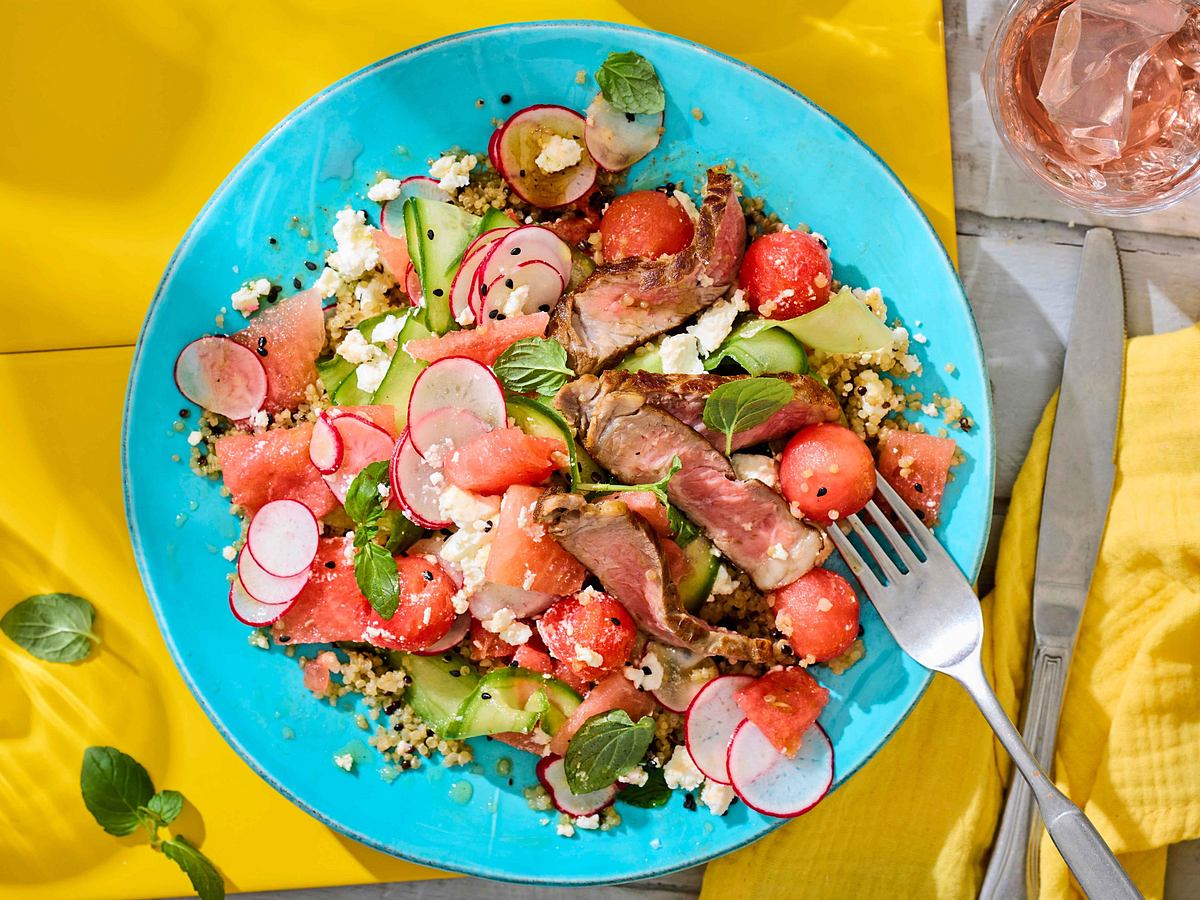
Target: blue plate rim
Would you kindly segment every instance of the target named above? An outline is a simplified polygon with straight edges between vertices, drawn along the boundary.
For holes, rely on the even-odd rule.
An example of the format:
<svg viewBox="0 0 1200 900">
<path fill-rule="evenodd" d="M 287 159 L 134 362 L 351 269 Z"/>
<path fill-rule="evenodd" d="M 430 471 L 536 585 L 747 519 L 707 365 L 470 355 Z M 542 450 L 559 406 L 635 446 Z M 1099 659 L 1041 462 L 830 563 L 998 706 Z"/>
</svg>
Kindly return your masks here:
<svg viewBox="0 0 1200 900">
<path fill-rule="evenodd" d="M 270 776 L 230 731 L 196 685 L 174 641 L 149 574 L 132 505 L 129 450 L 130 415 L 144 343 L 178 259 L 184 253 L 210 209 L 241 170 L 251 162 L 276 133 L 325 96 L 395 61 L 434 47 L 451 45 L 467 38 L 513 30 L 561 28 L 616 30 L 651 36 L 691 48 L 703 54 L 736 66 L 747 74 L 781 88 L 808 107 L 810 111 L 831 121 L 868 153 L 904 199 L 936 245 L 959 290 L 971 327 L 969 348 L 986 379 L 987 366 L 978 327 L 958 271 L 927 215 L 888 164 L 844 122 L 780 79 L 727 54 L 687 38 L 639 26 L 588 19 L 557 19 L 511 22 L 453 33 L 418 44 L 380 59 L 333 82 L 303 102 L 278 122 L 248 151 L 211 194 L 188 227 L 164 269 L 142 323 L 132 357 L 123 410 L 121 441 L 121 474 L 126 521 L 138 571 L 164 641 L 182 679 L 222 738 L 261 779 L 299 808 L 329 828 L 381 853 L 439 871 L 446 871 L 508 883 L 571 887 L 618 884 L 658 877 L 706 863 L 750 845 L 792 820 L 780 819 L 766 831 L 730 847 L 678 864 L 651 866 L 627 877 L 578 879 L 522 877 L 495 870 L 426 859 L 415 853 L 403 852 L 340 823 L 305 802 L 276 779 Z M 987 478 L 986 520 L 968 568 L 968 579 L 974 582 L 979 573 L 988 542 L 994 502 L 995 464 L 994 418 L 991 391 L 984 390 L 984 404 L 989 428 L 985 434 L 987 464 L 979 474 Z M 854 775 L 882 749 L 908 717 L 927 690 L 933 674 L 926 669 L 920 689 L 894 725 L 859 765 L 847 771 L 831 792 Z"/>
</svg>

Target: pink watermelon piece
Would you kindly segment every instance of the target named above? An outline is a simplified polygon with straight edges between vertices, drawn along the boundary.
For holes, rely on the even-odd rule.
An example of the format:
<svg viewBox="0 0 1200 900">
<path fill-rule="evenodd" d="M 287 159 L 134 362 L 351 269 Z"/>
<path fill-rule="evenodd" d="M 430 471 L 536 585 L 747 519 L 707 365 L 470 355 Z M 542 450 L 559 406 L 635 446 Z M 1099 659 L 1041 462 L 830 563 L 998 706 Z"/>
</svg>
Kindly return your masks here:
<svg viewBox="0 0 1200 900">
<path fill-rule="evenodd" d="M 308 456 L 313 426 L 307 422 L 288 429 L 277 429 L 259 434 L 232 432 L 216 440 L 215 451 L 222 468 L 224 483 L 231 493 L 233 502 L 252 514 L 269 501 L 285 499 L 297 500 L 307 506 L 319 520 L 340 505 Z"/>
<path fill-rule="evenodd" d="M 614 709 L 624 709 L 634 722 L 652 713 L 657 705 L 651 694 L 640 691 L 627 679 L 622 671 L 618 670 L 607 675 L 587 693 L 584 700 L 555 734 L 550 746 L 551 754 L 564 755 L 571 739 L 578 730 L 589 718 Z"/>
<path fill-rule="evenodd" d="M 290 643 L 313 643 L 361 640 L 367 625 L 370 606 L 359 590 L 353 570 L 351 544 L 344 538 L 322 538 L 313 565 L 313 574 L 287 613 L 272 626 L 276 638 L 286 637 Z"/>
<path fill-rule="evenodd" d="M 391 405 L 363 405 L 359 406 L 350 406 L 332 407 L 325 411 L 328 418 L 335 418 L 340 415 L 353 414 L 363 418 L 388 432 L 393 439 L 397 439 L 399 435 L 396 426 L 395 407 Z"/>
<path fill-rule="evenodd" d="M 230 337 L 258 354 L 267 374 L 267 395 L 263 408 L 270 413 L 298 405 L 304 398 L 306 388 L 317 380 L 315 362 L 325 343 L 325 325 L 319 293 L 313 288 L 266 308 L 251 320 L 248 326 Z"/>
<path fill-rule="evenodd" d="M 548 313 L 538 312 L 532 314 L 497 320 L 485 319 L 484 323 L 473 329 L 454 331 L 441 336 L 409 341 L 405 348 L 414 358 L 431 362 L 447 357 L 458 356 L 469 358 L 485 365 L 492 365 L 505 350 L 518 340 L 531 337 L 540 337 L 544 335 L 549 319 Z"/>
<path fill-rule="evenodd" d="M 407 246 L 406 237 L 394 237 L 379 229 L 372 229 L 372 238 L 378 250 L 385 269 L 396 281 L 403 281 L 406 271 L 411 259 Z"/>
</svg>

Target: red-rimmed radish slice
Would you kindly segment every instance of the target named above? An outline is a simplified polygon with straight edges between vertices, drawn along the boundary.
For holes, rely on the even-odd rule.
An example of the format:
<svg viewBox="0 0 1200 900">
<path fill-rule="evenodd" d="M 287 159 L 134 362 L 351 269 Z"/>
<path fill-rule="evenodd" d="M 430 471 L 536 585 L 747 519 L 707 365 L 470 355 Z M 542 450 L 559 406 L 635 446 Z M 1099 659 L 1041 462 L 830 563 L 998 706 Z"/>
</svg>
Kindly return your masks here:
<svg viewBox="0 0 1200 900">
<path fill-rule="evenodd" d="M 565 280 L 554 266 L 541 260 L 526 260 L 504 274 L 499 275 L 490 283 L 478 317 L 479 323 L 489 317 L 527 315 L 538 311 L 549 312 L 565 290 Z M 522 299 L 518 303 L 510 304 L 513 293 L 523 288 L 527 288 Z"/>
<path fill-rule="evenodd" d="M 446 407 L 455 407 L 472 412 L 490 428 L 501 427 L 507 422 L 502 386 L 488 367 L 467 357 L 453 356 L 443 358 L 423 369 L 415 380 L 409 401 L 408 422 L 416 422 L 436 410 Z"/>
<path fill-rule="evenodd" d="M 238 580 L 246 592 L 254 599 L 264 604 L 275 605 L 290 603 L 300 592 L 308 582 L 312 572 L 311 566 L 290 577 L 279 577 L 266 572 L 256 561 L 246 545 L 239 554 L 237 564 Z"/>
<path fill-rule="evenodd" d="M 834 773 L 834 754 L 832 744 L 821 726 L 815 723 L 804 734 L 801 746 L 794 758 L 789 758 L 776 750 L 759 728 L 747 719 L 738 727 L 728 748 L 727 767 L 733 788 L 738 797 L 752 809 L 763 814 L 783 818 L 796 817 L 811 809 L 826 795 L 832 785 Z"/>
<path fill-rule="evenodd" d="M 754 682 L 754 678 L 746 675 L 726 675 L 712 680 L 700 690 L 688 708 L 685 723 L 685 739 L 687 749 L 698 769 L 709 779 L 724 784 L 729 784 L 730 780 L 726 762 L 728 746 L 736 729 L 746 716 L 734 699 L 734 693 Z"/>
<path fill-rule="evenodd" d="M 390 478 L 392 487 L 403 510 L 417 524 L 430 529 L 438 529 L 448 527 L 453 523 L 443 518 L 439 501 L 443 476 L 439 470 L 426 462 L 412 445 L 407 428 L 393 451 L 390 467 Z"/>
<path fill-rule="evenodd" d="M 403 213 L 404 202 L 411 197 L 426 199 L 441 202 L 448 202 L 452 199 L 448 193 L 439 187 L 438 181 L 429 176 L 410 176 L 401 180 L 398 196 L 392 200 L 386 201 L 381 209 L 380 219 L 382 230 L 395 237 L 402 237 L 406 235 Z"/>
<path fill-rule="evenodd" d="M 493 168 L 499 171 L 500 166 L 497 148 L 501 128 L 495 128 L 489 138 L 487 152 L 488 158 Z"/>
<path fill-rule="evenodd" d="M 192 341 L 179 353 L 174 368 L 174 379 L 179 390 L 188 400 L 203 408 L 235 420 L 245 419 L 257 412 L 266 400 L 268 386 L 266 372 L 261 361 L 254 351 L 224 336 L 209 336 Z"/>
<path fill-rule="evenodd" d="M 476 283 L 476 275 L 480 267 L 486 259 L 489 246 L 512 229 L 502 228 L 488 231 L 481 234 L 468 246 L 452 281 L 450 293 L 450 304 L 451 312 L 457 322 L 460 318 L 467 319 L 466 310 L 470 308 L 472 317 L 477 316 L 478 310 L 472 303 L 473 293 L 472 289 Z"/>
<path fill-rule="evenodd" d="M 434 467 L 439 468 L 446 457 L 457 448 L 491 429 L 483 420 L 469 410 L 457 407 L 447 406 L 435 410 L 416 420 L 410 420 L 409 437 L 415 448 Z"/>
<path fill-rule="evenodd" d="M 563 758 L 551 756 L 541 759 L 537 764 L 536 773 L 539 780 L 549 793 L 556 808 L 563 813 L 576 817 L 592 815 L 612 804 L 619 790 L 614 784 L 596 791 L 578 795 L 571 792 L 566 779 Z"/>
<path fill-rule="evenodd" d="M 320 530 L 317 520 L 309 508 L 299 501 L 288 499 L 272 500 L 262 506 L 253 517 L 247 530 L 246 545 L 256 562 L 266 573 L 281 578 L 289 578 L 302 572 L 309 567 L 316 555 Z"/>
<path fill-rule="evenodd" d="M 291 607 L 294 603 L 272 604 L 263 603 L 251 597 L 238 579 L 234 579 L 230 587 L 229 602 L 232 613 L 243 624 L 259 627 L 272 624 L 281 618 Z"/>
<path fill-rule="evenodd" d="M 487 620 L 503 609 L 511 610 L 516 618 L 526 618 L 540 614 L 550 607 L 557 598 L 554 594 L 525 590 L 519 587 L 492 583 L 486 583 L 477 589 L 469 600 L 469 612 L 482 622 Z"/>
<path fill-rule="evenodd" d="M 354 413 L 343 413 L 330 420 L 332 427 L 338 431 L 344 448 L 342 458 L 336 472 L 322 476 L 330 490 L 340 503 L 344 503 L 349 488 L 354 479 L 368 463 L 389 459 L 392 453 L 395 442 L 387 431 L 369 420 Z"/>
<path fill-rule="evenodd" d="M 344 453 L 344 443 L 340 434 L 326 415 L 322 412 L 314 424 L 309 449 L 310 460 L 322 475 L 330 475 L 335 473 L 341 464 Z"/>
<path fill-rule="evenodd" d="M 659 688 L 650 692 L 668 710 L 678 713 L 685 713 L 702 688 L 717 676 L 717 670 L 704 655 L 688 650 L 655 643 L 647 653 L 648 657 L 652 652 L 663 672 L 662 681 Z M 650 662 L 644 656 L 640 666 L 645 667 Z M 706 677 L 696 677 L 699 673 Z"/>
<path fill-rule="evenodd" d="M 469 614 L 465 613 L 458 616 L 454 621 L 446 635 L 430 646 L 421 650 L 412 651 L 417 655 L 430 656 L 445 652 L 454 648 L 469 634 L 471 618 Z"/>
<path fill-rule="evenodd" d="M 572 260 L 570 247 L 548 228 L 538 225 L 524 225 L 503 232 L 501 238 L 493 243 L 479 275 L 483 284 L 490 284 L 498 277 L 511 271 L 521 264 L 533 260 L 539 260 L 553 266 L 564 281 L 568 280 L 571 272 Z"/>
<path fill-rule="evenodd" d="M 595 183 L 598 168 L 583 145 L 585 121 L 579 113 L 566 107 L 554 105 L 534 105 L 514 113 L 502 127 L 495 143 L 498 170 L 510 187 L 525 201 L 539 208 L 553 208 L 569 204 L 584 196 Z M 580 145 L 581 156 L 578 162 L 558 172 L 547 173 L 535 162 L 547 143 L 555 136 L 574 141 Z"/>
<path fill-rule="evenodd" d="M 588 152 L 600 167 L 609 171 L 620 171 L 628 168 L 651 152 L 659 144 L 663 130 L 664 113 L 635 115 L 622 112 L 612 105 L 599 93 L 586 110 L 585 141 Z"/>
<path fill-rule="evenodd" d="M 403 281 L 405 293 L 409 300 L 411 306 L 418 306 L 422 298 L 422 290 L 419 277 L 416 272 L 414 264 L 410 260 L 406 268 Z"/>
</svg>

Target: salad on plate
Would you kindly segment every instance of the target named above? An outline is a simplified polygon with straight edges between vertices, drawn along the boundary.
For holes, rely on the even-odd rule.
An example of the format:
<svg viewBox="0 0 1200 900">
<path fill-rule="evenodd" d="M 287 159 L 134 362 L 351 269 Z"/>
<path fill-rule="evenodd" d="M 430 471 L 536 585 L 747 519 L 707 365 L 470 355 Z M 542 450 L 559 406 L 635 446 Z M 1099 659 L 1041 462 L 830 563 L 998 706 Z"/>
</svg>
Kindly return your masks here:
<svg viewBox="0 0 1200 900">
<path fill-rule="evenodd" d="M 538 757 L 538 784 L 525 786 L 525 798 L 563 835 L 618 826 L 620 804 L 659 807 L 677 789 L 719 817 L 737 800 L 769 816 L 797 816 L 821 800 L 833 781 L 833 745 L 817 721 L 831 694 L 822 683 L 865 657 L 855 587 L 825 563 L 832 547 L 823 530 L 870 502 L 879 472 L 927 522 L 934 522 L 959 452 L 950 433 L 973 426 L 959 400 L 912 392 L 904 382 L 921 371 L 909 343 L 924 338 L 892 323 L 880 290 L 839 283 L 823 236 L 769 212 L 735 159 L 712 165 L 697 178 L 631 190 L 627 170 L 653 152 L 663 134 L 665 94 L 650 60 L 614 52 L 594 75 L 600 90 L 585 111 L 539 103 L 498 121 L 484 154 L 453 148 L 429 161 L 428 174 L 376 177 L 362 203 L 337 211 L 325 265 L 309 288 L 297 277 L 291 297 L 264 277 L 244 282 L 229 303 L 249 324 L 227 333 L 223 306 L 214 332 L 183 347 L 174 366 L 178 388 L 202 410 L 188 440 L 193 470 L 221 484 L 244 528 L 230 547 L 229 606 L 255 646 L 297 657 L 299 678 L 317 702 L 347 699 L 388 780 L 427 764 L 471 765 L 471 739 L 498 740 Z M 349 771 L 366 761 L 331 748 L 331 765 Z M 941 421 L 934 434 L 914 413 Z"/>
</svg>

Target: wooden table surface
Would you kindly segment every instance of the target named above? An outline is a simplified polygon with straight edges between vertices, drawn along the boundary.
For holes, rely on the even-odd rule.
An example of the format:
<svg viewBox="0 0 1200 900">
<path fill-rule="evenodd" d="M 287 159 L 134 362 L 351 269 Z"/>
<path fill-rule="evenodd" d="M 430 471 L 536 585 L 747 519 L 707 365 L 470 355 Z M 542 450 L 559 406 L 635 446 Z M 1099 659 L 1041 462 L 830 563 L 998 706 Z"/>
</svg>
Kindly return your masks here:
<svg viewBox="0 0 1200 900">
<path fill-rule="evenodd" d="M 983 338 L 994 394 L 997 428 L 997 492 L 990 549 L 980 589 L 989 589 L 995 549 L 1007 507 L 1010 489 L 1044 406 L 1059 382 L 1083 238 L 1088 225 L 1103 224 L 1114 230 L 1121 253 L 1127 300 L 1127 320 L 1130 336 L 1174 330 L 1200 320 L 1200 196 L 1166 211 L 1138 217 L 1109 219 L 1087 216 L 1057 202 L 1017 169 L 999 144 L 981 91 L 979 73 L 988 41 L 1008 0 L 945 0 L 944 8 L 957 206 L 960 271 Z M 664 879 L 589 891 L 513 886 L 469 878 L 242 896 L 294 900 L 454 900 L 579 897 L 583 895 L 600 900 L 677 900 L 698 895 L 703 872 L 699 867 Z M 1200 895 L 1200 844 L 1173 847 L 1168 868 L 1167 898 Z"/>
</svg>

